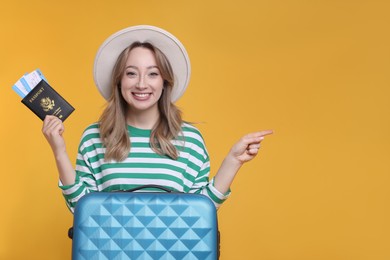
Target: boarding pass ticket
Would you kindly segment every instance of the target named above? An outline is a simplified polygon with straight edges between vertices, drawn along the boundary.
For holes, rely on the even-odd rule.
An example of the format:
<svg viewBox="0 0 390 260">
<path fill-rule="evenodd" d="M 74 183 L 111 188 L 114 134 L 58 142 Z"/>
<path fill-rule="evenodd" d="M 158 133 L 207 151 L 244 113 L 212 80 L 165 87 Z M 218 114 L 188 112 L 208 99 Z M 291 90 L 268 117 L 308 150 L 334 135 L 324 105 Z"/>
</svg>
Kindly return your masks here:
<svg viewBox="0 0 390 260">
<path fill-rule="evenodd" d="M 42 73 L 39 69 L 37 69 L 30 73 L 27 73 L 22 77 L 14 84 L 12 88 L 20 97 L 24 98 L 41 80 L 46 80 Z"/>
</svg>

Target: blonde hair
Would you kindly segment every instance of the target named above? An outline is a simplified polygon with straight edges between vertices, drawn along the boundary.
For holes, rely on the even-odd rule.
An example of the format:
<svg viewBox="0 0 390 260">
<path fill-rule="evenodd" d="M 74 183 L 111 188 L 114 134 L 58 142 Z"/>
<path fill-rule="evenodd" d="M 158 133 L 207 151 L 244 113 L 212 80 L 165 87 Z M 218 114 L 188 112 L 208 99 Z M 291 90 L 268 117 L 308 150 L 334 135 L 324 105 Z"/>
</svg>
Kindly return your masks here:
<svg viewBox="0 0 390 260">
<path fill-rule="evenodd" d="M 172 103 L 171 98 L 172 89 L 174 85 L 174 75 L 170 64 L 167 58 L 160 50 L 149 43 L 134 42 L 120 54 L 113 69 L 111 84 L 111 95 L 103 112 L 99 120 L 99 125 L 102 142 L 106 149 L 105 158 L 106 161 L 111 160 L 122 161 L 126 159 L 129 153 L 131 144 L 127 128 L 126 113 L 128 113 L 127 104 L 123 98 L 120 89 L 121 80 L 125 72 L 125 64 L 132 49 L 139 47 L 149 49 L 155 56 L 157 65 L 159 69 L 164 82 L 163 85 L 164 89 L 158 102 L 158 106 L 160 115 L 158 121 L 151 131 L 150 143 L 152 150 L 161 155 L 165 155 L 173 159 L 178 159 L 178 151 L 171 141 L 177 137 L 181 131 L 182 119 L 180 110 Z"/>
</svg>

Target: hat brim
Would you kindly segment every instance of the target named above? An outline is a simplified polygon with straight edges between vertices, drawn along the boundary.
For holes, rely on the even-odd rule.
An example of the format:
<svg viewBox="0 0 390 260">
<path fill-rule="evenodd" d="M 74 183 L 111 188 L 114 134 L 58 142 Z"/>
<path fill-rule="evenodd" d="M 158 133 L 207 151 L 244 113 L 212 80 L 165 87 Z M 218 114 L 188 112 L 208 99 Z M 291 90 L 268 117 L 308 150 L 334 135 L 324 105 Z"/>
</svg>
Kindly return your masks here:
<svg viewBox="0 0 390 260">
<path fill-rule="evenodd" d="M 171 65 L 174 75 L 175 81 L 171 98 L 172 102 L 177 101 L 184 93 L 188 85 L 190 77 L 191 71 L 190 63 L 188 55 L 184 47 L 178 39 L 167 31 L 157 27 L 146 25 L 140 25 L 138 26 L 132 26 L 117 32 L 109 37 L 100 47 L 96 55 L 94 65 L 94 78 L 96 86 L 103 97 L 107 100 L 111 94 L 111 87 L 110 87 L 113 68 L 120 53 L 134 42 L 149 42 L 159 49 L 164 53 Z"/>
</svg>

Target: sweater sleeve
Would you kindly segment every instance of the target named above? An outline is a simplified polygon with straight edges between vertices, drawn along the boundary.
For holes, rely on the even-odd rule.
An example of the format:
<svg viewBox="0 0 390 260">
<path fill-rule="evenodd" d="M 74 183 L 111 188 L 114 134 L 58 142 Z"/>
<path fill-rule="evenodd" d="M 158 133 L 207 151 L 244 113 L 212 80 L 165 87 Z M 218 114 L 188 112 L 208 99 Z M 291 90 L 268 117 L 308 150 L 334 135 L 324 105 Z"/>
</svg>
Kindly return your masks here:
<svg viewBox="0 0 390 260">
<path fill-rule="evenodd" d="M 214 183 L 214 178 L 209 179 L 210 171 L 210 161 L 208 153 L 205 144 L 204 140 L 200 132 L 195 128 L 196 130 L 195 132 L 197 136 L 192 135 L 193 141 L 193 146 L 191 150 L 190 160 L 192 167 L 197 168 L 197 174 L 194 181 L 193 185 L 189 192 L 202 194 L 210 198 L 214 204 L 217 209 L 221 206 L 224 201 L 228 198 L 231 192 L 230 190 L 224 194 L 220 192 L 215 188 Z"/>
<path fill-rule="evenodd" d="M 59 187 L 62 191 L 66 203 L 72 214 L 79 199 L 83 196 L 87 194 L 98 190 L 95 177 L 93 173 L 92 161 L 96 156 L 96 150 L 94 147 L 92 140 L 94 136 L 94 128 L 89 127 L 83 134 L 83 136 L 79 146 L 76 163 L 76 174 L 75 183 L 70 185 L 63 185 L 59 180 Z"/>
<path fill-rule="evenodd" d="M 207 157 L 204 163 L 200 169 L 200 170 L 190 191 L 192 193 L 199 193 L 204 195 L 210 198 L 214 204 L 217 209 L 221 206 L 224 201 L 228 198 L 231 192 L 230 190 L 225 194 L 222 193 L 217 190 L 214 185 L 214 179 L 213 177 L 210 181 L 209 179 L 210 169 L 210 162 L 208 156 Z"/>
</svg>

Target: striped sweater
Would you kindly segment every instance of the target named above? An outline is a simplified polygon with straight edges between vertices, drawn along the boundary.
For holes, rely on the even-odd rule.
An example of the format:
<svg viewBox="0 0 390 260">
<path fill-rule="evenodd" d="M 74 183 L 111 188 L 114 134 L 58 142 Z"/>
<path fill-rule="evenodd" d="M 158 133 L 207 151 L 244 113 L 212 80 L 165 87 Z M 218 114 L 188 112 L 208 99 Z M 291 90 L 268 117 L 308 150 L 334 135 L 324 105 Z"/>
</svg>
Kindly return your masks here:
<svg viewBox="0 0 390 260">
<path fill-rule="evenodd" d="M 209 181 L 210 165 L 209 157 L 202 137 L 198 129 L 188 123 L 183 123 L 182 132 L 177 139 L 172 141 L 179 152 L 179 156 L 176 160 L 157 154 L 151 149 L 150 140 L 151 131 L 128 126 L 128 131 L 131 143 L 131 148 L 128 157 L 122 162 L 104 160 L 105 149 L 102 144 L 98 124 L 94 123 L 88 127 L 83 133 L 79 147 L 76 164 L 76 179 L 73 185 L 63 185 L 59 182 L 68 207 L 73 212 L 77 201 L 85 194 L 97 191 L 109 191 L 126 190 L 147 184 L 160 185 L 179 192 L 204 194 L 209 197 L 214 203 L 217 208 L 224 202 L 230 193 L 222 194 L 213 186 L 213 179 Z"/>
</svg>

